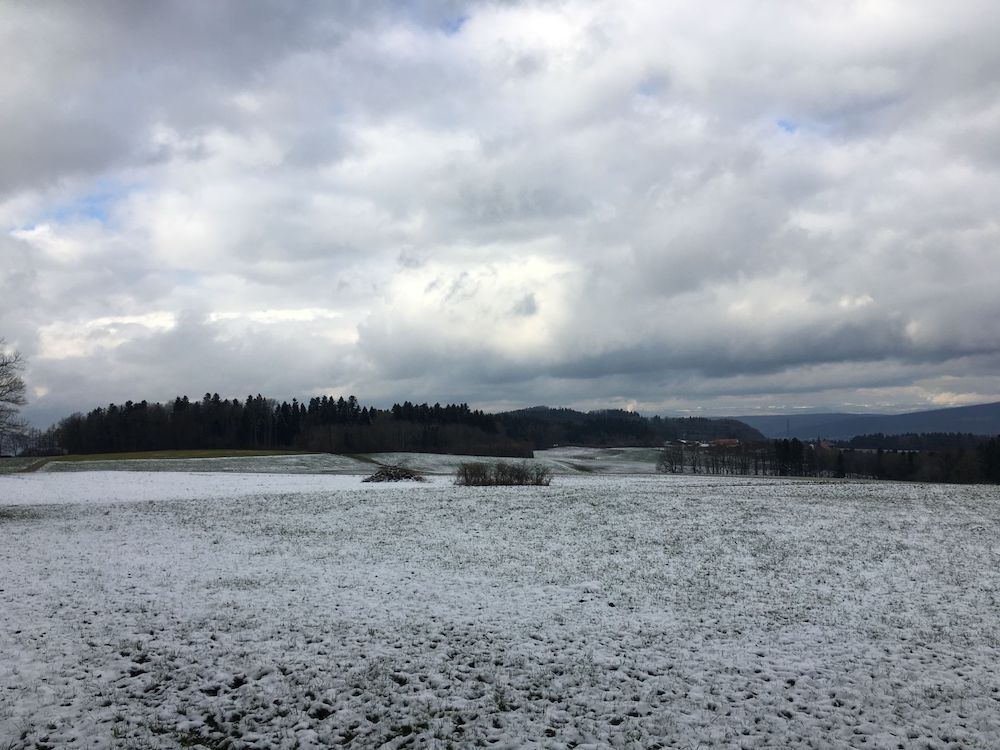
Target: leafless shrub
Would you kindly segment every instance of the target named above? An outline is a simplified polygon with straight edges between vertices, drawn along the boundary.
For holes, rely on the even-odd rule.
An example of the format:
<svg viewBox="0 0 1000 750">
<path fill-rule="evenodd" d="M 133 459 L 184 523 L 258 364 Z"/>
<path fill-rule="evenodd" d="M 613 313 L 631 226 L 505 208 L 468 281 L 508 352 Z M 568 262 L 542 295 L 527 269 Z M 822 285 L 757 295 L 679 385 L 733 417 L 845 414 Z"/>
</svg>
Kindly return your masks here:
<svg viewBox="0 0 1000 750">
<path fill-rule="evenodd" d="M 465 486 L 510 486 L 525 485 L 548 486 L 552 478 L 552 469 L 540 464 L 499 462 L 495 463 L 477 462 L 466 462 L 459 465 L 456 472 L 455 484 Z"/>
</svg>

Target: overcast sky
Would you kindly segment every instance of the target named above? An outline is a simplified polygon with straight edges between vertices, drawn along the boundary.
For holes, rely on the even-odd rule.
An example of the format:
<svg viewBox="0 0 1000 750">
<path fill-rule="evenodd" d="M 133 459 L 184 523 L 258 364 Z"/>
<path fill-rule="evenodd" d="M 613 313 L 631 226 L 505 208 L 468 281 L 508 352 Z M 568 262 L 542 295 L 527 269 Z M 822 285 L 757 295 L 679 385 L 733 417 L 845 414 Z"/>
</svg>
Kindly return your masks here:
<svg viewBox="0 0 1000 750">
<path fill-rule="evenodd" d="M 489 409 L 535 405 L 636 408 L 645 413 L 743 414 L 800 409 L 897 411 L 1000 400 L 1000 10 L 995 0 L 886 1 L 569 2 L 135 2 L 0 0 L 0 335 L 27 358 L 28 416 L 38 425 L 112 401 L 262 394 L 280 398 L 355 394 L 365 403 L 461 401 Z"/>
</svg>

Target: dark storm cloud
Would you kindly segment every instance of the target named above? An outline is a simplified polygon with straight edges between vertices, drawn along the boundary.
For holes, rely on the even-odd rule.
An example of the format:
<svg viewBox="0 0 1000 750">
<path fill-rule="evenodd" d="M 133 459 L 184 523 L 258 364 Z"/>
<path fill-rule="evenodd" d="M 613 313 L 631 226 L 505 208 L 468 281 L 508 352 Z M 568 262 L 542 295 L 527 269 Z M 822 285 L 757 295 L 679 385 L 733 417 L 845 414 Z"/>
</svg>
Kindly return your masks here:
<svg viewBox="0 0 1000 750">
<path fill-rule="evenodd" d="M 548 403 L 732 411 L 780 405 L 893 409 L 1000 398 L 994 365 L 1000 357 L 1000 235 L 994 195 L 1000 194 L 1000 10 L 990 2 L 802 4 L 736 1 L 708 19 L 700 3 L 601 2 L 176 2 L 6 3 L 0 35 L 0 335 L 28 355 L 33 420 L 113 400 L 264 392 L 279 396 L 354 392 L 364 400 L 464 400 L 490 407 Z"/>
<path fill-rule="evenodd" d="M 4 66 L 3 90 L 17 106 L 5 107 L 0 126 L 0 149 L 6 158 L 0 190 L 25 189 L 72 173 L 99 171 L 142 156 L 144 131 L 150 119 L 159 115 L 189 126 L 205 125 L 227 116 L 220 92 L 237 87 L 254 73 L 255 64 L 304 35 L 300 23 L 308 19 L 255 5 L 172 3 L 141 5 L 127 2 L 81 3 L 44 3 L 17 2 L 6 5 L 1 58 Z"/>
<path fill-rule="evenodd" d="M 232 97 L 254 86 L 257 81 L 289 68 L 315 75 L 338 67 L 334 57 L 350 38 L 391 22 L 395 15 L 426 23 L 455 16 L 454 3 L 326 2 L 315 0 L 294 4 L 230 0 L 208 3 L 173 0 L 149 4 L 110 0 L 91 3 L 62 2 L 36 3 L 23 0 L 5 4 L 0 49 L 4 72 L 0 88 L 9 104 L 0 116 L 0 152 L 5 156 L 0 192 L 34 186 L 76 173 L 91 173 L 115 167 L 123 168 L 143 159 L 170 159 L 171 149 L 151 148 L 144 138 L 147 128 L 156 122 L 183 132 L 218 127 L 240 130 L 255 128 L 255 120 L 233 104 Z M 306 121 L 290 148 L 292 159 L 332 153 L 330 139 Z M 303 80 L 297 95 L 285 102 L 292 116 L 309 111 L 315 91 Z M 337 95 L 324 92 L 328 106 L 336 106 Z M 357 61 L 358 69 L 340 72 L 350 76 L 362 70 L 366 61 Z M 335 71 L 321 84 L 342 82 Z"/>
</svg>

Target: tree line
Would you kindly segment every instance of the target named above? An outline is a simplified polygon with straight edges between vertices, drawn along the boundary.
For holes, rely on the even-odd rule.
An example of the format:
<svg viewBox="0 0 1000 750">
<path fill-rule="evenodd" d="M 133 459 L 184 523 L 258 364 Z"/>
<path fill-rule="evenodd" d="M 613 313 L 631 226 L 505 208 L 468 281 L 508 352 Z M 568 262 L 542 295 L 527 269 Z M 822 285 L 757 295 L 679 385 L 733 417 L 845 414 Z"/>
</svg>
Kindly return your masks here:
<svg viewBox="0 0 1000 750">
<path fill-rule="evenodd" d="M 649 418 L 622 410 L 580 411 L 542 407 L 492 414 L 461 404 L 398 403 L 387 409 L 361 405 L 356 397 L 314 397 L 306 401 L 278 402 L 258 394 L 242 400 L 221 398 L 208 392 L 198 401 L 182 395 L 167 403 L 125 402 L 69 416 L 45 433 L 37 434 L 32 442 L 42 448 L 83 454 L 165 450 L 215 449 L 298 449 L 317 452 L 358 453 L 405 451 L 530 458 L 534 450 L 560 445 L 603 446 L 659 446 L 667 439 L 681 436 L 707 440 L 716 437 L 763 438 L 757 431 L 733 420 Z"/>
<path fill-rule="evenodd" d="M 396 404 L 390 409 L 361 406 L 356 397 L 314 397 L 303 403 L 297 400 L 278 402 L 258 394 L 242 400 L 206 393 L 200 401 L 181 396 L 166 404 L 128 401 L 121 405 L 113 404 L 62 419 L 40 442 L 79 454 L 164 450 L 219 449 L 293 449 L 341 453 L 395 451 L 439 452 L 523 457 L 532 455 L 530 447 L 505 435 L 490 416 L 465 404 Z"/>
<path fill-rule="evenodd" d="M 960 448 L 975 448 L 984 440 L 983 436 L 970 433 L 952 432 L 931 432 L 927 433 L 914 433 L 892 434 L 877 433 L 858 435 L 847 440 L 835 441 L 836 446 L 844 448 L 877 449 L 900 451 L 924 451 Z"/>
<path fill-rule="evenodd" d="M 507 434 L 530 444 L 535 450 L 561 445 L 612 447 L 659 447 L 669 440 L 683 439 L 706 441 L 719 438 L 729 438 L 750 441 L 764 440 L 763 434 L 743 423 L 730 419 L 644 417 L 640 413 L 614 409 L 607 409 L 584 412 L 566 408 L 552 408 L 539 406 L 495 415 L 498 421 Z"/>
<path fill-rule="evenodd" d="M 665 447 L 658 460 L 657 470 L 668 473 L 719 474 L 774 476 L 850 478 L 949 483 L 981 483 L 1000 484 L 1000 436 L 994 437 L 979 437 L 971 443 L 965 440 L 955 440 L 953 445 L 938 441 L 943 447 L 932 450 L 886 450 L 882 448 L 869 449 L 837 446 L 824 443 L 805 443 L 795 438 L 753 443 L 744 443 L 734 446 L 721 445 L 673 444 Z"/>
</svg>

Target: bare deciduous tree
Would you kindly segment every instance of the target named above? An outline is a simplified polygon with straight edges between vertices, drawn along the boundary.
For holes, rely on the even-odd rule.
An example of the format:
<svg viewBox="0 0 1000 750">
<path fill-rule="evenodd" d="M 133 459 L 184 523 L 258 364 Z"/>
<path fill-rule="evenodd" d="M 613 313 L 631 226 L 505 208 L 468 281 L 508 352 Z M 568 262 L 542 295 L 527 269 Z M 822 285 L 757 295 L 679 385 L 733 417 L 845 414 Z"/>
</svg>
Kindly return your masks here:
<svg viewBox="0 0 1000 750">
<path fill-rule="evenodd" d="M 664 448 L 657 461 L 657 470 L 666 473 L 683 473 L 684 470 L 685 458 L 683 447 L 670 445 Z"/>
<path fill-rule="evenodd" d="M 5 349 L 5 340 L 0 337 L 0 442 L 7 433 L 19 431 L 24 425 L 17 419 L 18 408 L 26 403 L 25 394 L 25 384 L 20 374 L 24 366 L 24 360 L 18 352 L 10 352 Z"/>
</svg>

